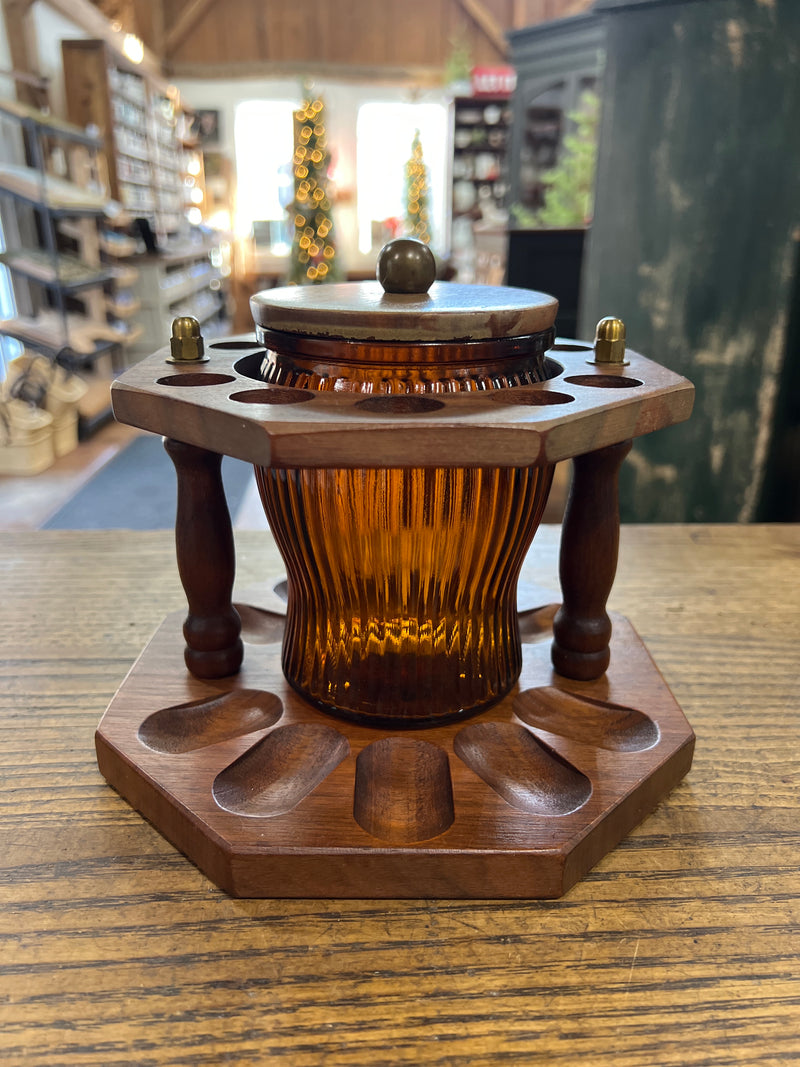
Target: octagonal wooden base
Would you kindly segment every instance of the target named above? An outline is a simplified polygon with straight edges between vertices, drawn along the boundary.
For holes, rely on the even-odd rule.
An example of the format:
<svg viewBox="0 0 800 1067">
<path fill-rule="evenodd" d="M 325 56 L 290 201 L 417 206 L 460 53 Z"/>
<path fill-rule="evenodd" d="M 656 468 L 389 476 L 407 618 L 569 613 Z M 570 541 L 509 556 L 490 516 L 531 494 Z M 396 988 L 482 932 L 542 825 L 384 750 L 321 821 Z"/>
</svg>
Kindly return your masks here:
<svg viewBox="0 0 800 1067">
<path fill-rule="evenodd" d="M 140 657 L 103 716 L 96 737 L 99 767 L 110 784 L 225 891 L 239 897 L 486 898 L 550 898 L 560 896 L 639 823 L 690 769 L 695 735 L 629 621 L 615 615 L 609 672 L 596 682 L 579 683 L 558 677 L 550 664 L 552 606 L 520 614 L 525 663 L 517 688 L 498 705 L 469 720 L 429 730 L 381 731 L 337 720 L 313 709 L 287 686 L 280 669 L 281 614 L 242 606 L 245 665 L 238 676 L 211 682 L 193 678 L 183 666 L 182 614 L 169 615 Z"/>
</svg>

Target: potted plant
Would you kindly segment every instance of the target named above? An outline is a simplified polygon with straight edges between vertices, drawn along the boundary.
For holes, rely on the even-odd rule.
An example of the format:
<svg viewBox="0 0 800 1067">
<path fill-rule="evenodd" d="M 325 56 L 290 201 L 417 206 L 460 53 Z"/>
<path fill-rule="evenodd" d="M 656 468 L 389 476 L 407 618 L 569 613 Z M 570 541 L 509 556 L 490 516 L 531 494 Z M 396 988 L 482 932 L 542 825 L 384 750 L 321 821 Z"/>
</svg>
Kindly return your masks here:
<svg viewBox="0 0 800 1067">
<path fill-rule="evenodd" d="M 578 108 L 567 115 L 572 128 L 563 140 L 558 165 L 540 174 L 544 204 L 534 209 L 518 203 L 510 206 L 512 225 L 509 231 L 508 283 L 513 286 L 546 290 L 558 297 L 560 304 L 557 326 L 561 335 L 574 336 L 577 332 L 577 319 L 581 266 L 586 230 L 591 220 L 597 151 L 597 134 L 599 115 L 599 98 L 595 92 L 588 91 L 583 94 Z"/>
</svg>

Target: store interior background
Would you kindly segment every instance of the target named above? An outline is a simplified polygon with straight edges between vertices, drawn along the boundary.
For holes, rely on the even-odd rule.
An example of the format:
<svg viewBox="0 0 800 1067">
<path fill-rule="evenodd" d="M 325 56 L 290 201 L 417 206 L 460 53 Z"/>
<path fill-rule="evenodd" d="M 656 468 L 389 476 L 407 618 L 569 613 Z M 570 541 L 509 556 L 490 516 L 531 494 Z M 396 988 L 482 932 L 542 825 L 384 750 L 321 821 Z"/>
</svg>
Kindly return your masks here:
<svg viewBox="0 0 800 1067">
<path fill-rule="evenodd" d="M 289 108 L 299 105 L 304 80 L 324 102 L 327 138 L 331 151 L 337 264 L 351 278 L 370 277 L 382 236 L 380 210 L 395 197 L 387 218 L 402 215 L 402 160 L 410 155 L 410 130 L 421 127 L 434 221 L 433 246 L 447 275 L 466 281 L 506 282 L 554 291 L 568 308 L 552 229 L 523 226 L 507 207 L 519 201 L 531 162 L 531 117 L 546 107 L 561 111 L 558 152 L 563 154 L 572 109 L 583 88 L 594 87 L 601 101 L 592 217 L 578 227 L 580 291 L 573 308 L 576 335 L 591 338 L 596 320 L 610 314 L 625 320 L 631 346 L 696 382 L 697 400 L 692 422 L 638 442 L 621 478 L 624 521 L 783 521 L 800 519 L 800 135 L 800 7 L 791 0 L 393 0 L 315 0 L 304 5 L 281 0 L 102 0 L 3 0 L 6 31 L 0 38 L 0 98 L 32 101 L 28 84 L 10 71 L 45 79 L 50 113 L 68 119 L 62 41 L 98 39 L 126 66 L 123 49 L 130 34 L 143 44 L 142 60 L 132 68 L 176 88 L 186 110 L 217 113 L 216 135 L 200 147 L 206 158 L 202 222 L 214 226 L 224 257 L 217 264 L 225 311 L 216 322 L 220 333 L 250 330 L 248 297 L 255 289 L 283 282 L 288 260 L 277 236 L 281 220 L 258 212 L 261 186 L 265 203 L 275 201 L 275 146 L 290 136 Z M 474 94 L 471 70 L 496 71 L 511 67 L 516 75 L 502 173 L 487 180 L 497 194 L 472 207 L 458 203 L 454 101 Z M 35 475 L 0 475 L 0 528 L 38 528 L 129 444 L 130 432 L 101 420 L 74 449 Z M 253 494 L 242 503 L 241 525 L 263 523 Z M 547 519 L 558 520 L 569 475 L 564 471 Z M 4 367 L 20 350 L 7 336 L 3 341 Z M 114 363 L 112 373 L 145 353 L 133 350 Z M 0 266 L 6 295 L 19 284 Z M 256 242 L 252 223 L 260 220 L 269 224 Z M 375 204 L 371 228 L 363 220 L 367 203 Z M 496 102 L 479 96 L 474 111 Z M 12 208 L 0 196 L 0 219 Z"/>
</svg>

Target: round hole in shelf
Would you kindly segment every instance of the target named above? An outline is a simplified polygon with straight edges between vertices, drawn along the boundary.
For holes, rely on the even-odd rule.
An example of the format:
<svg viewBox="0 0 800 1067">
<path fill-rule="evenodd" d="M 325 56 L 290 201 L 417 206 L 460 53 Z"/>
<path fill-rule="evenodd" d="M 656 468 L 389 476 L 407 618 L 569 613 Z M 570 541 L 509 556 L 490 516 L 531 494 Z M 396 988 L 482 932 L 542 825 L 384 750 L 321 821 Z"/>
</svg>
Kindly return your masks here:
<svg viewBox="0 0 800 1067">
<path fill-rule="evenodd" d="M 560 342 L 558 341 L 552 346 L 551 351 L 557 351 L 580 352 L 590 351 L 594 348 L 592 343 L 570 342 Z"/>
<path fill-rule="evenodd" d="M 259 342 L 254 339 L 253 341 L 226 341 L 210 343 L 209 347 L 213 349 L 230 350 L 241 350 L 254 349 L 260 347 Z"/>
<path fill-rule="evenodd" d="M 637 379 L 608 374 L 599 373 L 573 376 L 566 378 L 565 382 L 570 384 L 595 388 L 633 388 L 642 386 L 643 382 Z"/>
<path fill-rule="evenodd" d="M 545 356 L 544 361 L 545 380 L 549 380 L 560 375 L 564 370 L 564 366 L 556 360 L 549 356 Z"/>
<path fill-rule="evenodd" d="M 170 375 L 157 380 L 157 384 L 178 387 L 194 387 L 220 385 L 234 382 L 235 378 L 230 375 L 215 373 L 194 372 L 196 373 L 183 373 Z"/>
<path fill-rule="evenodd" d="M 487 398 L 495 402 L 508 405 L 531 406 L 545 406 L 566 404 L 574 401 L 574 397 L 569 394 L 553 391 L 513 388 L 512 389 L 502 390 L 486 394 Z"/>
<path fill-rule="evenodd" d="M 443 402 L 426 396 L 401 394 L 395 395 L 373 396 L 360 401 L 355 406 L 359 409 L 372 413 L 392 415 L 403 414 L 417 414 L 436 411 L 441 409 L 445 406 Z"/>
<path fill-rule="evenodd" d="M 264 379 L 262 372 L 262 364 L 267 351 L 263 348 L 257 348 L 257 349 L 237 359 L 232 368 L 239 374 L 258 382 L 263 383 Z"/>
<path fill-rule="evenodd" d="M 240 403 L 249 404 L 282 405 L 301 403 L 313 400 L 316 394 L 302 390 L 277 387 L 243 391 L 232 394 L 229 399 Z"/>
</svg>

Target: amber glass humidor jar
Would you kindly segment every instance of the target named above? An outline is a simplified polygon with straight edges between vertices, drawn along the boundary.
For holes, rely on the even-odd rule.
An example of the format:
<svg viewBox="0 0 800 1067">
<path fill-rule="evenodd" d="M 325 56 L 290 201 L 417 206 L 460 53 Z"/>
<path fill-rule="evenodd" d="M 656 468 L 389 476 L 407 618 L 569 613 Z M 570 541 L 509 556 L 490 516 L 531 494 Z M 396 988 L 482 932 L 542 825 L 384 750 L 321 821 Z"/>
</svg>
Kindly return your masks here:
<svg viewBox="0 0 800 1067">
<path fill-rule="evenodd" d="M 382 467 L 380 454 L 364 454 L 362 465 L 346 469 L 325 466 L 324 451 L 316 468 L 257 468 L 257 479 L 269 524 L 287 567 L 288 605 L 282 659 L 285 677 L 306 700 L 332 714 L 384 727 L 432 725 L 475 713 L 503 697 L 515 683 L 522 665 L 515 598 L 519 573 L 545 505 L 552 476 L 551 466 L 517 466 L 509 453 L 507 466 L 492 468 L 440 466 L 432 453 L 429 466 Z M 387 246 L 378 265 L 381 282 L 270 290 L 251 298 L 257 333 L 266 350 L 259 373 L 266 383 L 289 390 L 346 391 L 364 395 L 357 408 L 370 420 L 386 414 L 408 416 L 401 431 L 413 436 L 416 423 L 439 406 L 438 393 L 511 390 L 546 380 L 557 303 L 552 297 L 527 291 L 432 282 L 432 256 L 416 242 L 403 241 Z"/>
</svg>

